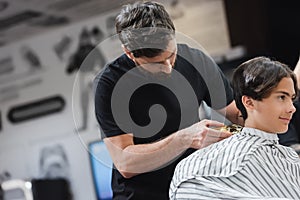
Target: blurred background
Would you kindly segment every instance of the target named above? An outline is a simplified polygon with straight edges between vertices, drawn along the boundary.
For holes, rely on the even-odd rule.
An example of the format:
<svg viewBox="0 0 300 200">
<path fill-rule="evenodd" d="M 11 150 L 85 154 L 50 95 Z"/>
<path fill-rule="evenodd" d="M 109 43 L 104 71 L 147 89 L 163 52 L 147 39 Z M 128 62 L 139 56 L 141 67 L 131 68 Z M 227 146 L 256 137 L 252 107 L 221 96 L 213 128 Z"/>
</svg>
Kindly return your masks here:
<svg viewBox="0 0 300 200">
<path fill-rule="evenodd" d="M 93 78 L 103 67 L 106 62 L 110 61 L 123 53 L 114 31 L 114 19 L 123 4 L 135 2 L 134 0 L 19 0 L 0 0 L 0 183 L 6 191 L 6 199 L 16 199 L 25 194 L 24 190 L 32 188 L 34 199 L 65 199 L 84 200 L 109 199 L 107 184 L 108 177 L 102 173 L 110 167 L 110 161 L 104 161 L 100 167 L 97 156 L 108 157 L 99 134 L 99 128 L 94 117 L 92 87 Z M 201 45 L 216 62 L 229 78 L 233 69 L 242 62 L 257 55 L 269 56 L 287 64 L 293 69 L 299 57 L 300 49 L 300 0 L 159 0 L 169 12 L 179 33 Z M 91 50 L 97 59 L 92 61 L 88 69 L 78 70 L 82 62 Z M 12 182 L 12 185 L 3 184 L 13 180 L 21 180 L 27 186 L 20 191 L 14 188 L 20 188 L 20 182 Z"/>
</svg>

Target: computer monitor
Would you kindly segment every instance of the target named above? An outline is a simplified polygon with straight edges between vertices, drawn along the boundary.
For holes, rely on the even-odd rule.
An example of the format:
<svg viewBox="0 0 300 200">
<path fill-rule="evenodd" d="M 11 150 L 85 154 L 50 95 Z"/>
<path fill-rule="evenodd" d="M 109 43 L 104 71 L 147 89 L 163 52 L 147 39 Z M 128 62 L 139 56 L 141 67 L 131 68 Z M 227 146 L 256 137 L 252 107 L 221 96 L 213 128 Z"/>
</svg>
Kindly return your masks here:
<svg viewBox="0 0 300 200">
<path fill-rule="evenodd" d="M 97 141 L 89 143 L 89 153 L 90 157 L 91 169 L 95 187 L 97 198 L 97 200 L 111 200 L 113 195 L 112 194 L 111 184 L 112 168 L 112 161 L 107 149 L 103 141 L 101 140 L 102 141 Z"/>
</svg>

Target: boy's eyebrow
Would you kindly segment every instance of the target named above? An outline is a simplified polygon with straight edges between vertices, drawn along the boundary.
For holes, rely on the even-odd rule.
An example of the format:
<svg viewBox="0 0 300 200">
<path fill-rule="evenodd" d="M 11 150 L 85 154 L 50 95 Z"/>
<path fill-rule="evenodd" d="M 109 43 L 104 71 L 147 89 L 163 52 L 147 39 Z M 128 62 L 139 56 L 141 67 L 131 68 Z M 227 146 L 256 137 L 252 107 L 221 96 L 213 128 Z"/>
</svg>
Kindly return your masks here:
<svg viewBox="0 0 300 200">
<path fill-rule="evenodd" d="M 296 95 L 294 92 L 292 95 L 289 93 L 285 91 L 277 91 L 274 93 L 281 93 L 287 96 L 294 98 L 296 97 Z"/>
</svg>

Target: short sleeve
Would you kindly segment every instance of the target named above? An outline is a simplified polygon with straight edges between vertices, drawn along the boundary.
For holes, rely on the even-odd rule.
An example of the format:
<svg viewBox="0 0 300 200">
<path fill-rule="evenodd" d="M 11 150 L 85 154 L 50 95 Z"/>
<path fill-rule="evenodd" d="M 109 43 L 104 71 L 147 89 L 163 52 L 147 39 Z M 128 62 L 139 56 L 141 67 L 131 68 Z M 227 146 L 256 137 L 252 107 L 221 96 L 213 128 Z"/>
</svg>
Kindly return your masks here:
<svg viewBox="0 0 300 200">
<path fill-rule="evenodd" d="M 106 75 L 105 72 L 98 74 L 94 81 L 95 103 L 95 113 L 97 121 L 100 126 L 101 136 L 102 138 L 107 137 L 115 136 L 117 135 L 124 134 L 124 133 L 117 125 L 115 121 L 112 113 L 111 104 L 111 96 L 113 89 L 113 80 Z"/>
</svg>

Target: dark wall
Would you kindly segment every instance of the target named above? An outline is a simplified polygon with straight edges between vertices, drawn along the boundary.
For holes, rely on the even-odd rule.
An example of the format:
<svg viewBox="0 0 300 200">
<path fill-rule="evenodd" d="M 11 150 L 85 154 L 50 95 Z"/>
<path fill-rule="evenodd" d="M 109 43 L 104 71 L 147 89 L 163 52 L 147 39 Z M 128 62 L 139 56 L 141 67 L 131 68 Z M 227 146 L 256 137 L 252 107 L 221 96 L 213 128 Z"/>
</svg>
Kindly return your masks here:
<svg viewBox="0 0 300 200">
<path fill-rule="evenodd" d="M 232 46 L 240 45 L 244 45 L 246 48 L 250 57 L 258 55 L 263 55 L 272 57 L 291 66 L 292 69 L 296 64 L 299 57 L 300 49 L 300 0 L 224 0 L 231 43 Z"/>
</svg>

